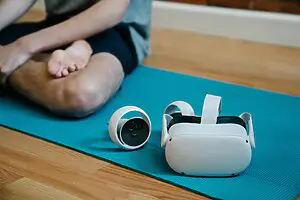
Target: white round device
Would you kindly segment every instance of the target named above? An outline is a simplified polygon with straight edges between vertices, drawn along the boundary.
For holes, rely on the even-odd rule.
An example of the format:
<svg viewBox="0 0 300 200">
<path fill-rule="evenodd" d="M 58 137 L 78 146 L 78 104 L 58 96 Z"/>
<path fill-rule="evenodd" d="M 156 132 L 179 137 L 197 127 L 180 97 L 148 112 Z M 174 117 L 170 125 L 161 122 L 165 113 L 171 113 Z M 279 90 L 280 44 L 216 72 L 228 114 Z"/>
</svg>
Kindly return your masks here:
<svg viewBox="0 0 300 200">
<path fill-rule="evenodd" d="M 110 119 L 109 126 L 109 134 L 112 141 L 121 147 L 128 150 L 133 150 L 138 149 L 145 145 L 148 140 L 149 140 L 151 132 L 151 123 L 150 119 L 146 113 L 141 109 L 137 107 L 133 106 L 125 106 L 115 111 Z M 123 119 L 124 116 L 131 112 L 136 112 L 142 116 L 132 117 L 128 119 Z"/>
<path fill-rule="evenodd" d="M 252 148 L 255 148 L 254 134 L 253 129 L 251 114 L 245 112 L 239 116 L 219 116 L 221 105 L 221 97 L 210 95 L 206 95 L 201 116 L 195 116 L 192 107 L 188 104 L 184 102 L 175 102 L 168 105 L 164 112 L 162 126 L 161 146 L 165 148 L 165 155 L 167 162 L 172 169 L 177 172 L 184 175 L 199 176 L 216 176 L 220 177 L 237 175 L 246 169 L 250 163 L 252 155 Z M 179 110 L 176 113 L 176 108 Z"/>
</svg>

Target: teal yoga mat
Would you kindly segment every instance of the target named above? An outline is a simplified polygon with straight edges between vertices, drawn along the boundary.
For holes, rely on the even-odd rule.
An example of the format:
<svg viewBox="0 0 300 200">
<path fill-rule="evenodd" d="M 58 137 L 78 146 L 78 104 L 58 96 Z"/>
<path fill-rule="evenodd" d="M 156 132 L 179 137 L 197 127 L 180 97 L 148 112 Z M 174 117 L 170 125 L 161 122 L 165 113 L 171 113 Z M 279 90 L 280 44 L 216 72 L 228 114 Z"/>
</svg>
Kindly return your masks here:
<svg viewBox="0 0 300 200">
<path fill-rule="evenodd" d="M 40 138 L 119 165 L 186 189 L 212 198 L 225 199 L 296 199 L 300 191 L 300 132 L 299 128 L 300 98 L 254 89 L 224 83 L 150 68 L 141 66 L 132 74 L 126 78 L 121 89 L 112 100 L 92 116 L 79 120 L 59 118 L 28 102 L 15 95 L 10 95 L 0 98 L 0 124 L 6 127 L 12 128 L 35 137 Z M 243 111 L 252 112 L 256 142 L 256 148 L 253 152 L 253 159 L 248 169 L 239 176 L 230 178 L 202 178 L 181 176 L 173 172 L 168 166 L 165 160 L 164 151 L 160 146 L 161 122 L 163 110 L 170 103 L 176 100 L 186 101 L 193 106 L 197 114 L 201 114 L 202 104 L 206 93 L 223 96 L 223 102 L 222 115 L 238 115 Z M 107 129 L 107 124 L 113 112 L 124 105 L 134 105 L 142 108 L 148 113 L 152 121 L 153 129 L 152 136 L 145 147 L 136 151 L 123 151 L 110 141 Z"/>
</svg>

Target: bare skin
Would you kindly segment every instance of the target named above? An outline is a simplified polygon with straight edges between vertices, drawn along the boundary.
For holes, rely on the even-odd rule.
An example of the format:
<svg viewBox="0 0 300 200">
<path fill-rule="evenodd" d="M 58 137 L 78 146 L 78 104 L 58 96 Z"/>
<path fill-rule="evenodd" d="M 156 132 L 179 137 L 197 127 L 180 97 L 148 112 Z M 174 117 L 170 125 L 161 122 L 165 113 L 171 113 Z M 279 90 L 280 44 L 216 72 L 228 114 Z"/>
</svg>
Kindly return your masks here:
<svg viewBox="0 0 300 200">
<path fill-rule="evenodd" d="M 112 27 L 121 22 L 127 10 L 130 0 L 103 0 L 96 3 L 89 8 L 67 20 L 50 27 L 41 30 L 27 35 L 18 39 L 10 44 L 2 47 L 0 50 L 0 84 L 5 85 L 8 77 L 16 70 L 20 67 L 34 55 L 51 49 L 60 48 L 60 47 L 82 39 L 83 38 L 88 38 L 107 29 Z M 11 17 L 2 17 L 0 21 L 0 31 L 9 24 L 26 12 L 28 8 L 32 5 L 33 0 L 27 0 L 21 1 L 25 4 L 18 4 L 20 12 L 16 12 L 14 1 L 8 0 L 2 0 L 0 6 L 0 13 Z M 56 72 L 55 68 L 59 68 L 58 72 L 58 76 L 63 76 L 68 74 L 64 67 L 49 67 L 50 72 Z M 63 52 L 59 52 L 55 57 L 69 57 L 60 55 Z"/>
<path fill-rule="evenodd" d="M 108 101 L 119 88 L 124 77 L 123 69 L 119 60 L 113 55 L 106 53 L 99 53 L 91 56 L 91 52 L 82 38 L 88 38 L 95 34 L 100 33 L 112 27 L 121 22 L 128 7 L 130 0 L 103 0 L 96 3 L 86 10 L 61 23 L 55 25 L 27 35 L 17 39 L 13 42 L 0 48 L 0 84 L 5 86 L 7 83 L 14 89 L 36 103 L 57 114 L 70 116 L 81 117 L 91 114 Z M 31 7 L 36 0 L 26 0 L 19 2 L 8 0 L 0 0 L 0 13 L 2 14 L 0 20 L 0 31 L 20 17 Z M 57 48 L 71 43 L 75 41 L 78 41 L 65 50 L 60 50 L 55 52 L 51 55 L 40 55 L 41 52 Z"/>
<path fill-rule="evenodd" d="M 16 70 L 8 79 L 9 83 L 13 89 L 22 94 L 32 101 L 44 107 L 54 113 L 62 116 L 79 117 L 84 117 L 92 113 L 108 101 L 118 90 L 124 78 L 124 73 L 121 64 L 117 58 L 110 54 L 106 53 L 100 53 L 92 56 L 87 66 L 82 70 L 73 72 L 69 76 L 61 78 L 54 78 L 48 71 L 48 66 L 47 61 L 51 59 L 51 55 L 39 55 L 28 61 L 21 67 Z"/>
<path fill-rule="evenodd" d="M 12 88 L 32 101 L 44 107 L 50 111 L 61 116 L 78 117 L 84 117 L 91 114 L 108 101 L 110 97 L 114 95 L 119 88 L 124 78 L 124 73 L 121 64 L 117 58 L 110 54 L 106 53 L 100 53 L 90 56 L 90 47 L 87 42 L 81 41 L 75 42 L 65 50 L 59 50 L 59 55 L 56 50 L 51 54 L 37 54 L 30 60 L 13 72 L 8 81 Z M 57 70 L 63 73 L 64 69 L 68 69 L 69 75 L 57 79 L 57 73 L 49 73 L 50 70 Z M 69 69 L 72 64 L 77 66 L 76 70 Z M 79 51 L 72 54 L 68 54 L 72 51 Z M 60 59 L 65 57 L 69 59 Z"/>
<path fill-rule="evenodd" d="M 48 70 L 50 74 L 57 78 L 64 77 L 68 76 L 71 73 L 82 69 L 86 67 L 90 59 L 92 54 L 92 50 L 90 46 L 87 42 L 83 40 L 80 40 L 75 42 L 69 47 L 65 50 L 57 50 L 53 52 L 50 59 L 48 63 Z"/>
</svg>

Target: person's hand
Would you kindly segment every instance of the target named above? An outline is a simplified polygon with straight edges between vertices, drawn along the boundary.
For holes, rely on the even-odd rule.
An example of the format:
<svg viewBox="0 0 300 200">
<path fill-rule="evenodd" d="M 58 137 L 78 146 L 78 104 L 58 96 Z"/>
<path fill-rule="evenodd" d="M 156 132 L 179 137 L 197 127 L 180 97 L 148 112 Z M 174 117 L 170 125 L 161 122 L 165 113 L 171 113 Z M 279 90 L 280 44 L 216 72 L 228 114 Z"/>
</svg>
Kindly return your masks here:
<svg viewBox="0 0 300 200">
<path fill-rule="evenodd" d="M 0 46 L 0 83 L 1 85 L 5 85 L 7 79 L 14 71 L 28 60 L 31 56 L 30 52 L 26 49 L 25 45 L 23 45 L 21 41 L 17 41 L 5 46 Z"/>
</svg>

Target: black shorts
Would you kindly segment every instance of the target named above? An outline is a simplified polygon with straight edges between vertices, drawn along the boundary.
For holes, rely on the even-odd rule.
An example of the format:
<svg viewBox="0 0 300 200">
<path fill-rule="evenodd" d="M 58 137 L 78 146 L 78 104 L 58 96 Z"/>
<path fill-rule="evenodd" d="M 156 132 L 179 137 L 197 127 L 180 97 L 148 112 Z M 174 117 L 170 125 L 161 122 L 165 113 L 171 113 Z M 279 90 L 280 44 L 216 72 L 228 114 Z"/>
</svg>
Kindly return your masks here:
<svg viewBox="0 0 300 200">
<path fill-rule="evenodd" d="M 86 39 L 86 40 L 91 46 L 93 50 L 93 54 L 100 53 L 109 53 L 115 56 L 119 60 L 122 65 L 125 75 L 129 74 L 138 66 L 138 61 L 136 51 L 133 43 L 131 38 L 129 28 L 127 24 L 120 23 L 116 26 L 91 37 Z M 57 24 L 63 21 L 67 20 L 67 17 L 60 16 L 46 19 L 40 22 L 28 23 L 23 23 L 15 24 L 11 25 L 0 32 L 0 45 L 6 45 L 12 42 L 21 37 L 26 35 Z M 59 48 L 66 48 L 69 44 Z M 53 50 L 49 51 L 46 52 L 50 54 Z"/>
</svg>

